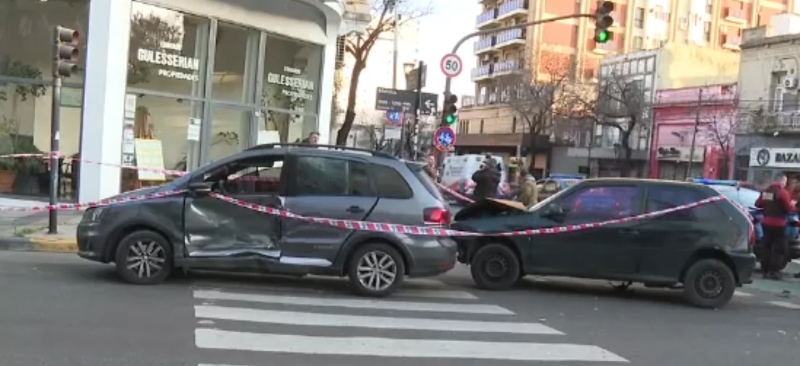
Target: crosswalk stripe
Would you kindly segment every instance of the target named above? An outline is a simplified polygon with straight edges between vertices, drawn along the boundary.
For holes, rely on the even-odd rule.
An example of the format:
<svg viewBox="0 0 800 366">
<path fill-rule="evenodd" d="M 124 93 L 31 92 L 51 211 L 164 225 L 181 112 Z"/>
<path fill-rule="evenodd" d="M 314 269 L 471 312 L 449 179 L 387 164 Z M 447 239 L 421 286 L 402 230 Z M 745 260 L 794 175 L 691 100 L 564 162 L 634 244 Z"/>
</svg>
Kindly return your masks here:
<svg viewBox="0 0 800 366">
<path fill-rule="evenodd" d="M 537 361 L 584 361 L 629 362 L 628 360 L 597 346 L 570 344 L 514 342 L 464 341 L 415 339 L 402 339 L 363 337 L 332 337 L 268 334 L 239 332 L 203 328 L 195 330 L 195 343 L 198 348 L 303 354 L 422 358 L 444 358 Z"/>
<path fill-rule="evenodd" d="M 752 297 L 753 295 L 749 293 L 737 290 L 734 292 L 734 296 L 745 297 Z"/>
<path fill-rule="evenodd" d="M 445 290 L 439 289 L 398 289 L 394 295 L 397 296 L 416 297 L 425 298 L 454 299 L 460 299 L 473 300 L 478 299 L 478 297 L 466 291 Z"/>
<path fill-rule="evenodd" d="M 563 335 L 563 333 L 550 327 L 536 323 L 449 320 L 417 318 L 400 318 L 373 316 L 349 315 L 267 310 L 216 306 L 196 305 L 195 310 L 195 317 L 200 318 L 291 325 L 337 327 L 347 327 L 381 329 L 397 329 L 433 331 L 481 332 L 494 333 Z"/>
<path fill-rule="evenodd" d="M 196 299 L 237 301 L 291 305 L 327 307 L 335 307 L 408 311 L 440 312 L 451 313 L 514 315 L 515 313 L 502 307 L 494 305 L 451 303 L 439 303 L 365 299 L 350 299 L 315 297 L 305 297 L 274 295 L 251 294 L 231 293 L 213 290 L 196 290 L 192 293 Z"/>
<path fill-rule="evenodd" d="M 794 310 L 800 310 L 800 305 L 787 302 L 783 301 L 770 301 L 769 304 L 789 309 Z"/>
<path fill-rule="evenodd" d="M 474 300 L 479 298 L 467 291 L 449 290 L 442 288 L 432 288 L 428 286 L 420 288 L 413 288 L 401 287 L 392 296 L 401 297 L 436 298 L 440 299 Z M 245 290 L 264 291 L 286 291 L 287 287 L 276 285 L 242 285 L 236 284 L 233 288 Z M 216 290 L 224 288 L 231 288 L 231 286 L 213 282 L 196 282 L 192 285 L 197 289 Z M 331 291 L 307 288 L 300 288 L 292 287 L 291 291 L 298 294 L 307 293 L 312 293 L 316 294 L 328 292 L 335 293 L 335 290 Z"/>
</svg>

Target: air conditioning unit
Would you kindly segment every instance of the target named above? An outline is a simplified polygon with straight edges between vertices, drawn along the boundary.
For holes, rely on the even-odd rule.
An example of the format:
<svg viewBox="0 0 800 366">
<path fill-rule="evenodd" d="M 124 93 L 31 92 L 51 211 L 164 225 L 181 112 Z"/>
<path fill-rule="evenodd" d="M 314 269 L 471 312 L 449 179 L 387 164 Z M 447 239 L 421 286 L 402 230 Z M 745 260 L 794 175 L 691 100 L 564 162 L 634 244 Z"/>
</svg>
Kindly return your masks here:
<svg viewBox="0 0 800 366">
<path fill-rule="evenodd" d="M 783 79 L 783 84 L 784 88 L 789 89 L 793 89 L 797 87 L 797 78 L 793 76 L 788 76 Z"/>
<path fill-rule="evenodd" d="M 687 30 L 688 28 L 688 18 L 686 17 L 680 17 L 679 24 L 679 28 L 682 30 Z"/>
</svg>

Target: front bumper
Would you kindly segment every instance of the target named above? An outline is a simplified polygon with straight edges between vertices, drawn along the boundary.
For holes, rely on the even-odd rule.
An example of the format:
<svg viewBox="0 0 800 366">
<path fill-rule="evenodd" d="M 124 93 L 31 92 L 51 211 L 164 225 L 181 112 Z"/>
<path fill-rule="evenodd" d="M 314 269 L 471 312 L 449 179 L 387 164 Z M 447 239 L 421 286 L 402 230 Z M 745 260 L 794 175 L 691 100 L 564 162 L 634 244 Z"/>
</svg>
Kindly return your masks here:
<svg viewBox="0 0 800 366">
<path fill-rule="evenodd" d="M 737 277 L 739 281 L 738 285 L 749 284 L 753 282 L 753 273 L 754 273 L 757 260 L 755 255 L 751 253 L 734 253 L 729 256 L 733 262 Z"/>
<path fill-rule="evenodd" d="M 95 222 L 81 221 L 77 227 L 76 232 L 76 238 L 78 246 L 78 256 L 85 259 L 104 263 L 108 263 L 109 259 L 104 256 L 104 246 L 105 242 L 99 233 L 99 223 Z"/>
</svg>

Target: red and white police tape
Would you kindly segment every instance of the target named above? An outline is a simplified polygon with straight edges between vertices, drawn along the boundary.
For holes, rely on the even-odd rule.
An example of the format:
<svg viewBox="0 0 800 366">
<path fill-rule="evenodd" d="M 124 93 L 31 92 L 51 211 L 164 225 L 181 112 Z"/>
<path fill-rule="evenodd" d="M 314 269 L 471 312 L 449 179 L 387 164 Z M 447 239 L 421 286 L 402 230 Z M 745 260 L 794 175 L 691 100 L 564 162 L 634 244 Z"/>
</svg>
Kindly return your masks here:
<svg viewBox="0 0 800 366">
<path fill-rule="evenodd" d="M 55 205 L 48 205 L 28 207 L 0 207 L 0 212 L 29 211 L 35 212 L 54 211 L 77 211 L 92 208 L 102 207 L 136 201 L 140 201 L 161 198 L 178 195 L 187 192 L 184 190 L 177 190 L 171 191 L 139 195 L 134 195 L 122 198 L 114 199 L 110 199 L 93 202 L 70 204 L 72 203 L 63 203 Z"/>
<path fill-rule="evenodd" d="M 306 221 L 324 225 L 346 229 L 367 231 L 396 233 L 412 235 L 437 236 L 522 236 L 554 234 L 586 230 L 611 225 L 653 218 L 674 212 L 690 209 L 724 199 L 724 196 L 715 196 L 699 201 L 663 210 L 622 218 L 593 223 L 546 228 L 494 233 L 479 233 L 432 227 L 425 227 L 372 222 L 301 216 L 287 211 L 260 205 L 215 193 L 211 193 L 212 197 L 240 207 L 267 214 Z"/>
<path fill-rule="evenodd" d="M 472 199 L 463 195 L 448 187 L 442 184 L 437 182 L 436 184 L 438 188 L 445 192 L 446 193 L 458 199 L 468 203 L 472 203 L 476 202 Z"/>
</svg>

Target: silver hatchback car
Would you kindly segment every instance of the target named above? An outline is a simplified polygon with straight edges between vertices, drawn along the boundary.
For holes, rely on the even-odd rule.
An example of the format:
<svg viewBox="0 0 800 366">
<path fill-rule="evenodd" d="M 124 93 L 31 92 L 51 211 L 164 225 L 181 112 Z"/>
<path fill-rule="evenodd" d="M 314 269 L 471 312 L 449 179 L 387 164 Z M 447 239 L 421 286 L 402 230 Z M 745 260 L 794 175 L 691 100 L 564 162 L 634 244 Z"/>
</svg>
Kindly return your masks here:
<svg viewBox="0 0 800 366">
<path fill-rule="evenodd" d="M 355 292 L 361 295 L 379 297 L 391 294 L 402 283 L 405 276 L 417 277 L 434 276 L 448 271 L 455 266 L 457 247 L 451 238 L 353 230 L 262 213 L 213 197 L 212 192 L 245 202 L 281 209 L 301 216 L 421 226 L 449 227 L 451 214 L 445 200 L 418 163 L 407 162 L 379 152 L 330 146 L 315 146 L 288 144 L 261 145 L 209 164 L 165 185 L 126 193 L 117 197 L 181 190 L 186 192 L 178 195 L 87 210 L 78 228 L 77 237 L 80 257 L 104 263 L 114 262 L 121 277 L 132 284 L 155 284 L 163 281 L 175 270 L 205 269 L 273 273 L 278 274 L 347 276 Z"/>
</svg>

